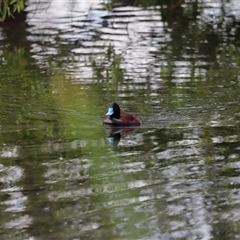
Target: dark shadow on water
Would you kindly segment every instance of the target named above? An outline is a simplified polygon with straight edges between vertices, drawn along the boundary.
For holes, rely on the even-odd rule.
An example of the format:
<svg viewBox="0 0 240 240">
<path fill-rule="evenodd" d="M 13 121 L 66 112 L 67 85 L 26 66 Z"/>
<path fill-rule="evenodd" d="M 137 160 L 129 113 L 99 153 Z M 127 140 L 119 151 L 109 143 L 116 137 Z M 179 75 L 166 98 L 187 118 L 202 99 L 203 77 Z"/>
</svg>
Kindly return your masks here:
<svg viewBox="0 0 240 240">
<path fill-rule="evenodd" d="M 132 132 L 137 128 L 140 128 L 138 127 L 120 127 L 108 125 L 104 125 L 104 128 L 105 132 L 107 135 L 108 140 L 111 145 L 113 150 L 115 150 L 117 147 L 123 135 L 127 135 Z"/>
</svg>

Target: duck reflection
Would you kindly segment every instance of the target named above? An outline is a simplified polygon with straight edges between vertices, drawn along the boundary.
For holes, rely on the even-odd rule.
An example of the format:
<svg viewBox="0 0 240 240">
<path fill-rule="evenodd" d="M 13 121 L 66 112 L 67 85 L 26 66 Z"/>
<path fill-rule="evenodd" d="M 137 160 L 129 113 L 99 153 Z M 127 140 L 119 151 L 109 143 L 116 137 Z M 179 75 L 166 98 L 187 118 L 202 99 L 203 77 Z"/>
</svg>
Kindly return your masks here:
<svg viewBox="0 0 240 240">
<path fill-rule="evenodd" d="M 134 130 L 139 127 L 123 127 L 108 125 L 104 125 L 104 128 L 106 133 L 108 137 L 108 140 L 111 145 L 114 148 L 112 149 L 116 149 L 120 141 L 122 136 L 125 135 L 126 135 L 134 131 Z"/>
</svg>

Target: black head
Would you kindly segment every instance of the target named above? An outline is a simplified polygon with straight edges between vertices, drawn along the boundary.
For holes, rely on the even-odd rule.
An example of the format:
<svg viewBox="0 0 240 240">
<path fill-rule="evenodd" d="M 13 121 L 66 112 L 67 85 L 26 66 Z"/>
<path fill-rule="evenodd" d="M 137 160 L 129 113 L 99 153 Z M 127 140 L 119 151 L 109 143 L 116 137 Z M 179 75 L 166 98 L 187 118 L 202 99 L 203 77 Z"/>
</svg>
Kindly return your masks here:
<svg viewBox="0 0 240 240">
<path fill-rule="evenodd" d="M 119 105 L 115 102 L 113 102 L 110 106 L 106 115 L 110 116 L 110 118 L 113 118 L 120 119 L 120 117 L 121 111 Z"/>
</svg>

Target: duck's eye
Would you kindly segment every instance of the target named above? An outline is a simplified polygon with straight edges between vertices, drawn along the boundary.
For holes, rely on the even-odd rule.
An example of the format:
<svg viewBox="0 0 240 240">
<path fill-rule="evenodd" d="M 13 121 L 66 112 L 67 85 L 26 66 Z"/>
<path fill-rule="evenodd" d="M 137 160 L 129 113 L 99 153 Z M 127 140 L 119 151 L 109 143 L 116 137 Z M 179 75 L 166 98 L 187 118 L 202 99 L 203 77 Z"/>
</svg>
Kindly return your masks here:
<svg viewBox="0 0 240 240">
<path fill-rule="evenodd" d="M 113 114 L 114 114 L 113 108 L 109 108 L 107 113 L 105 114 L 108 115 L 109 115 L 109 116 Z"/>
</svg>

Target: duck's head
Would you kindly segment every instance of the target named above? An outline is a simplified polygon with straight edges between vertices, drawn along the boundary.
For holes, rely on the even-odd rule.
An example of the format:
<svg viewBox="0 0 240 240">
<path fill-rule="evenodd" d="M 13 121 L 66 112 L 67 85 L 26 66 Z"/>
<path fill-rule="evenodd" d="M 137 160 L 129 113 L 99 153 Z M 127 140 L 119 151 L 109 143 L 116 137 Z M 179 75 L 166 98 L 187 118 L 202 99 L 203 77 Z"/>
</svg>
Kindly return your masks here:
<svg viewBox="0 0 240 240">
<path fill-rule="evenodd" d="M 107 113 L 105 114 L 107 115 L 111 118 L 120 119 L 121 110 L 120 109 L 119 105 L 115 102 L 113 102 L 110 106 Z"/>
</svg>

